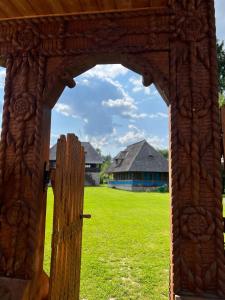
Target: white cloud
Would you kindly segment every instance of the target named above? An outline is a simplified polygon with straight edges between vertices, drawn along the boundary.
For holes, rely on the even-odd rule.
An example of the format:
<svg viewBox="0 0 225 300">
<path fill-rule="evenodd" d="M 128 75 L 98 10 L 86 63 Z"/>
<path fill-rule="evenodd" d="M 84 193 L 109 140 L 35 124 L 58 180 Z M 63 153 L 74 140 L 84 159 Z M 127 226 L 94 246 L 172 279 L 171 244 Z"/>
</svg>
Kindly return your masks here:
<svg viewBox="0 0 225 300">
<path fill-rule="evenodd" d="M 150 114 L 149 117 L 149 118 L 153 119 L 162 118 L 168 118 L 168 114 L 162 112 L 158 112 L 154 114 Z"/>
<path fill-rule="evenodd" d="M 83 80 L 82 78 L 79 82 L 79 84 L 85 86 L 89 86 L 91 82 L 89 81 L 91 80 L 86 79 L 85 77 Z"/>
<path fill-rule="evenodd" d="M 144 113 L 140 113 L 125 111 L 127 112 L 122 112 L 122 116 L 127 117 L 129 117 L 131 119 L 143 119 L 147 117 L 148 115 Z"/>
<path fill-rule="evenodd" d="M 128 124 L 128 128 L 131 129 L 138 130 L 137 126 L 136 126 L 132 124 Z"/>
<path fill-rule="evenodd" d="M 109 134 L 105 134 L 104 136 L 100 136 L 96 137 L 95 136 L 87 135 L 82 136 L 82 141 L 86 141 L 91 143 L 92 144 L 94 148 L 104 149 L 104 147 L 110 147 L 113 145 L 115 145 L 115 137 L 117 137 L 117 130 L 115 127 L 111 130 L 113 131 Z"/>
<path fill-rule="evenodd" d="M 138 112 L 138 108 L 135 101 L 124 88 L 122 84 L 117 80 L 114 79 L 118 76 L 127 74 L 129 70 L 121 65 L 98 65 L 87 72 L 83 76 L 87 79 L 91 77 L 95 77 L 109 83 L 115 87 L 122 96 L 121 98 L 104 100 L 102 102 L 102 106 L 109 108 L 114 109 L 113 114 L 125 118 L 132 120 L 142 119 L 147 117 L 147 114 Z M 143 86 L 141 82 L 141 78 L 137 80 L 134 78 L 129 79 L 132 83 L 137 85 L 137 89 L 140 86 L 145 92 L 146 94 L 150 94 L 150 89 Z"/>
<path fill-rule="evenodd" d="M 121 146 L 126 146 L 133 143 L 138 142 L 145 139 L 150 144 L 154 147 L 157 148 L 165 148 L 165 142 L 164 138 L 162 138 L 156 135 L 148 135 L 145 130 L 141 129 L 140 129 L 136 126 L 132 124 L 129 124 L 128 127 L 129 130 L 123 135 L 119 136 L 121 137 L 116 138 L 116 142 Z"/>
<path fill-rule="evenodd" d="M 102 105 L 106 107 L 115 108 L 126 108 L 131 110 L 135 109 L 136 111 L 137 107 L 134 103 L 134 100 L 131 98 L 127 98 L 125 99 L 117 99 L 113 100 L 111 99 L 104 101 L 102 101 Z"/>
<path fill-rule="evenodd" d="M 142 131 L 135 130 L 131 130 L 129 131 L 117 138 L 117 140 L 119 143 L 120 144 L 126 146 L 130 144 L 138 141 L 144 139 L 144 132 Z"/>
<path fill-rule="evenodd" d="M 99 137 L 95 137 L 87 135 L 82 139 L 82 141 L 86 141 L 91 143 L 94 148 L 98 148 L 100 149 L 108 145 L 109 145 L 109 136 L 107 135 L 108 136 Z"/>
<path fill-rule="evenodd" d="M 124 75 L 128 73 L 128 69 L 119 64 L 115 64 L 113 65 L 98 65 L 95 67 L 86 72 L 84 76 L 87 77 L 96 77 L 103 80 L 109 78 L 113 79 L 121 75 Z"/>
<path fill-rule="evenodd" d="M 155 148 L 159 149 L 166 148 L 167 148 L 167 144 L 165 144 L 165 139 L 155 135 L 151 135 L 146 138 L 147 142 Z"/>
<path fill-rule="evenodd" d="M 135 93 L 139 92 L 143 92 L 147 95 L 151 95 L 151 88 L 149 87 L 145 87 L 142 82 L 142 79 L 141 78 L 137 79 L 132 77 L 129 80 L 129 81 L 133 86 L 132 91 Z"/>
<path fill-rule="evenodd" d="M 69 116 L 75 117 L 75 115 L 73 115 L 71 107 L 67 104 L 61 103 L 57 103 L 54 108 L 54 110 L 63 115 L 68 117 Z"/>
<path fill-rule="evenodd" d="M 0 88 L 3 89 L 5 84 L 5 80 L 6 70 L 4 68 L 0 68 Z"/>
</svg>

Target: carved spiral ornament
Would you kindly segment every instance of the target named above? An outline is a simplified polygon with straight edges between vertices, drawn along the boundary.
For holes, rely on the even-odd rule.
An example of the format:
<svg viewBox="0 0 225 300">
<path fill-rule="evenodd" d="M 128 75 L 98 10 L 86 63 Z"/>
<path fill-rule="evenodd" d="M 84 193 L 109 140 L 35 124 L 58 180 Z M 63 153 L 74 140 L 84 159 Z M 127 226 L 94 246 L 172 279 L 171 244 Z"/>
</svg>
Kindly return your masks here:
<svg viewBox="0 0 225 300">
<path fill-rule="evenodd" d="M 35 110 L 35 101 L 34 97 L 30 94 L 26 92 L 25 92 L 20 95 L 14 98 L 14 96 L 11 100 L 11 104 L 9 108 L 9 110 L 11 114 L 18 122 L 22 121 L 26 121 L 34 114 Z"/>
<path fill-rule="evenodd" d="M 21 228 L 19 229 L 26 227 L 28 223 L 29 219 L 29 209 L 27 205 L 24 201 L 20 200 L 18 200 L 9 205 L 7 205 L 2 208 L 2 212 L 5 217 L 7 224 L 14 227 Z"/>
<path fill-rule="evenodd" d="M 175 24 L 176 31 L 174 36 L 179 38 L 183 41 L 190 42 L 197 42 L 206 36 L 207 31 L 208 29 L 207 22 L 205 18 L 206 17 L 201 17 L 195 11 L 193 12 L 187 12 L 187 13 L 177 17 Z"/>
<path fill-rule="evenodd" d="M 22 28 L 15 32 L 13 36 L 13 43 L 17 49 L 25 51 L 28 51 L 37 47 L 39 43 L 39 38 L 34 27 L 35 26 L 31 27 L 27 26 L 29 27 Z"/>
<path fill-rule="evenodd" d="M 206 242 L 210 240 L 215 230 L 215 225 L 211 212 L 202 207 L 189 207 L 184 210 L 182 215 L 181 218 L 181 231 L 184 238 L 187 238 L 191 240 L 196 243 L 201 242 Z"/>
</svg>

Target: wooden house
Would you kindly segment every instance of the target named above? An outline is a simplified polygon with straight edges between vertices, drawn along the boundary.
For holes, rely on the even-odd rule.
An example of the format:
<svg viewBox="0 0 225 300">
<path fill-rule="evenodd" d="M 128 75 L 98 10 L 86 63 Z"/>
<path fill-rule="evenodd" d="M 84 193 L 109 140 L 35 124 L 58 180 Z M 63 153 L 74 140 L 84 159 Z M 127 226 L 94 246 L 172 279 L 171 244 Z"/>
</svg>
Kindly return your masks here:
<svg viewBox="0 0 225 300">
<path fill-rule="evenodd" d="M 102 158 L 99 154 L 89 142 L 83 142 L 81 143 L 84 148 L 85 154 L 85 186 L 96 186 L 100 184 L 100 176 L 101 166 L 103 162 Z M 56 153 L 57 145 L 54 145 L 54 146 L 50 148 L 50 156 L 49 160 L 51 169 L 56 167 Z"/>
<path fill-rule="evenodd" d="M 144 140 L 137 143 L 128 146 L 125 150 L 120 152 L 114 159 L 112 164 L 109 168 L 107 172 L 112 175 L 112 179 L 109 182 L 109 187 L 127 190 L 136 191 L 154 190 L 155 189 L 168 184 L 168 161 L 162 154 L 155 150 L 152 146 L 148 144 L 146 140 Z"/>
</svg>

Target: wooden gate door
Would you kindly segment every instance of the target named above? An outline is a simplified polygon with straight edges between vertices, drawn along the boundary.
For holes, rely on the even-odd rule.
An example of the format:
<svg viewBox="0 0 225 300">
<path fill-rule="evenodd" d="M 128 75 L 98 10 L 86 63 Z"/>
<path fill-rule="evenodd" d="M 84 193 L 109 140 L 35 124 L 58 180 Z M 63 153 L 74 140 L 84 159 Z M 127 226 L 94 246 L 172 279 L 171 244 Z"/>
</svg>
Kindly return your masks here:
<svg viewBox="0 0 225 300">
<path fill-rule="evenodd" d="M 61 136 L 57 144 L 57 155 L 55 175 L 52 182 L 54 193 L 54 209 L 53 226 L 51 266 L 49 300 L 79 300 L 80 277 L 81 255 L 83 207 L 84 183 L 84 150 L 77 138 L 72 134 L 68 134 L 67 137 Z"/>
</svg>

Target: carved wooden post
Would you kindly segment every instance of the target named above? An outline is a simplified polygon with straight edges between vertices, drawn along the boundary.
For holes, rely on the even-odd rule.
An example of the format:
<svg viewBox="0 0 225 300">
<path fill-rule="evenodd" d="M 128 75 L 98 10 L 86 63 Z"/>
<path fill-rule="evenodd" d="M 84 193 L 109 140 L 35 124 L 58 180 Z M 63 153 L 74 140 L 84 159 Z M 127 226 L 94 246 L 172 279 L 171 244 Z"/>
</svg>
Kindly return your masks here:
<svg viewBox="0 0 225 300">
<path fill-rule="evenodd" d="M 42 299 L 44 291 L 47 287 L 47 282 L 41 281 L 44 277 L 42 270 L 43 258 L 46 196 L 43 187 L 44 166 L 48 159 L 50 120 L 50 109 L 46 107 L 43 101 L 43 94 L 45 82 L 46 58 L 35 51 L 38 41 L 37 37 L 30 27 L 19 28 L 13 39 L 15 53 L 6 56 L 6 79 L 0 151 L 0 183 L 1 203 L 0 219 L 1 223 L 0 230 L 0 296 L 11 294 L 11 299 Z"/>
<path fill-rule="evenodd" d="M 172 269 L 171 300 L 177 294 L 176 299 L 207 299 L 211 297 L 215 299 L 225 299 L 225 267 L 221 187 L 221 176 L 220 172 L 221 166 L 221 144 L 218 103 L 216 53 L 215 33 L 214 1 L 192 1 L 177 1 L 174 5 L 174 28 L 175 32 L 171 47 L 170 60 L 171 72 L 170 76 L 171 84 L 171 162 L 172 230 Z"/>
</svg>

